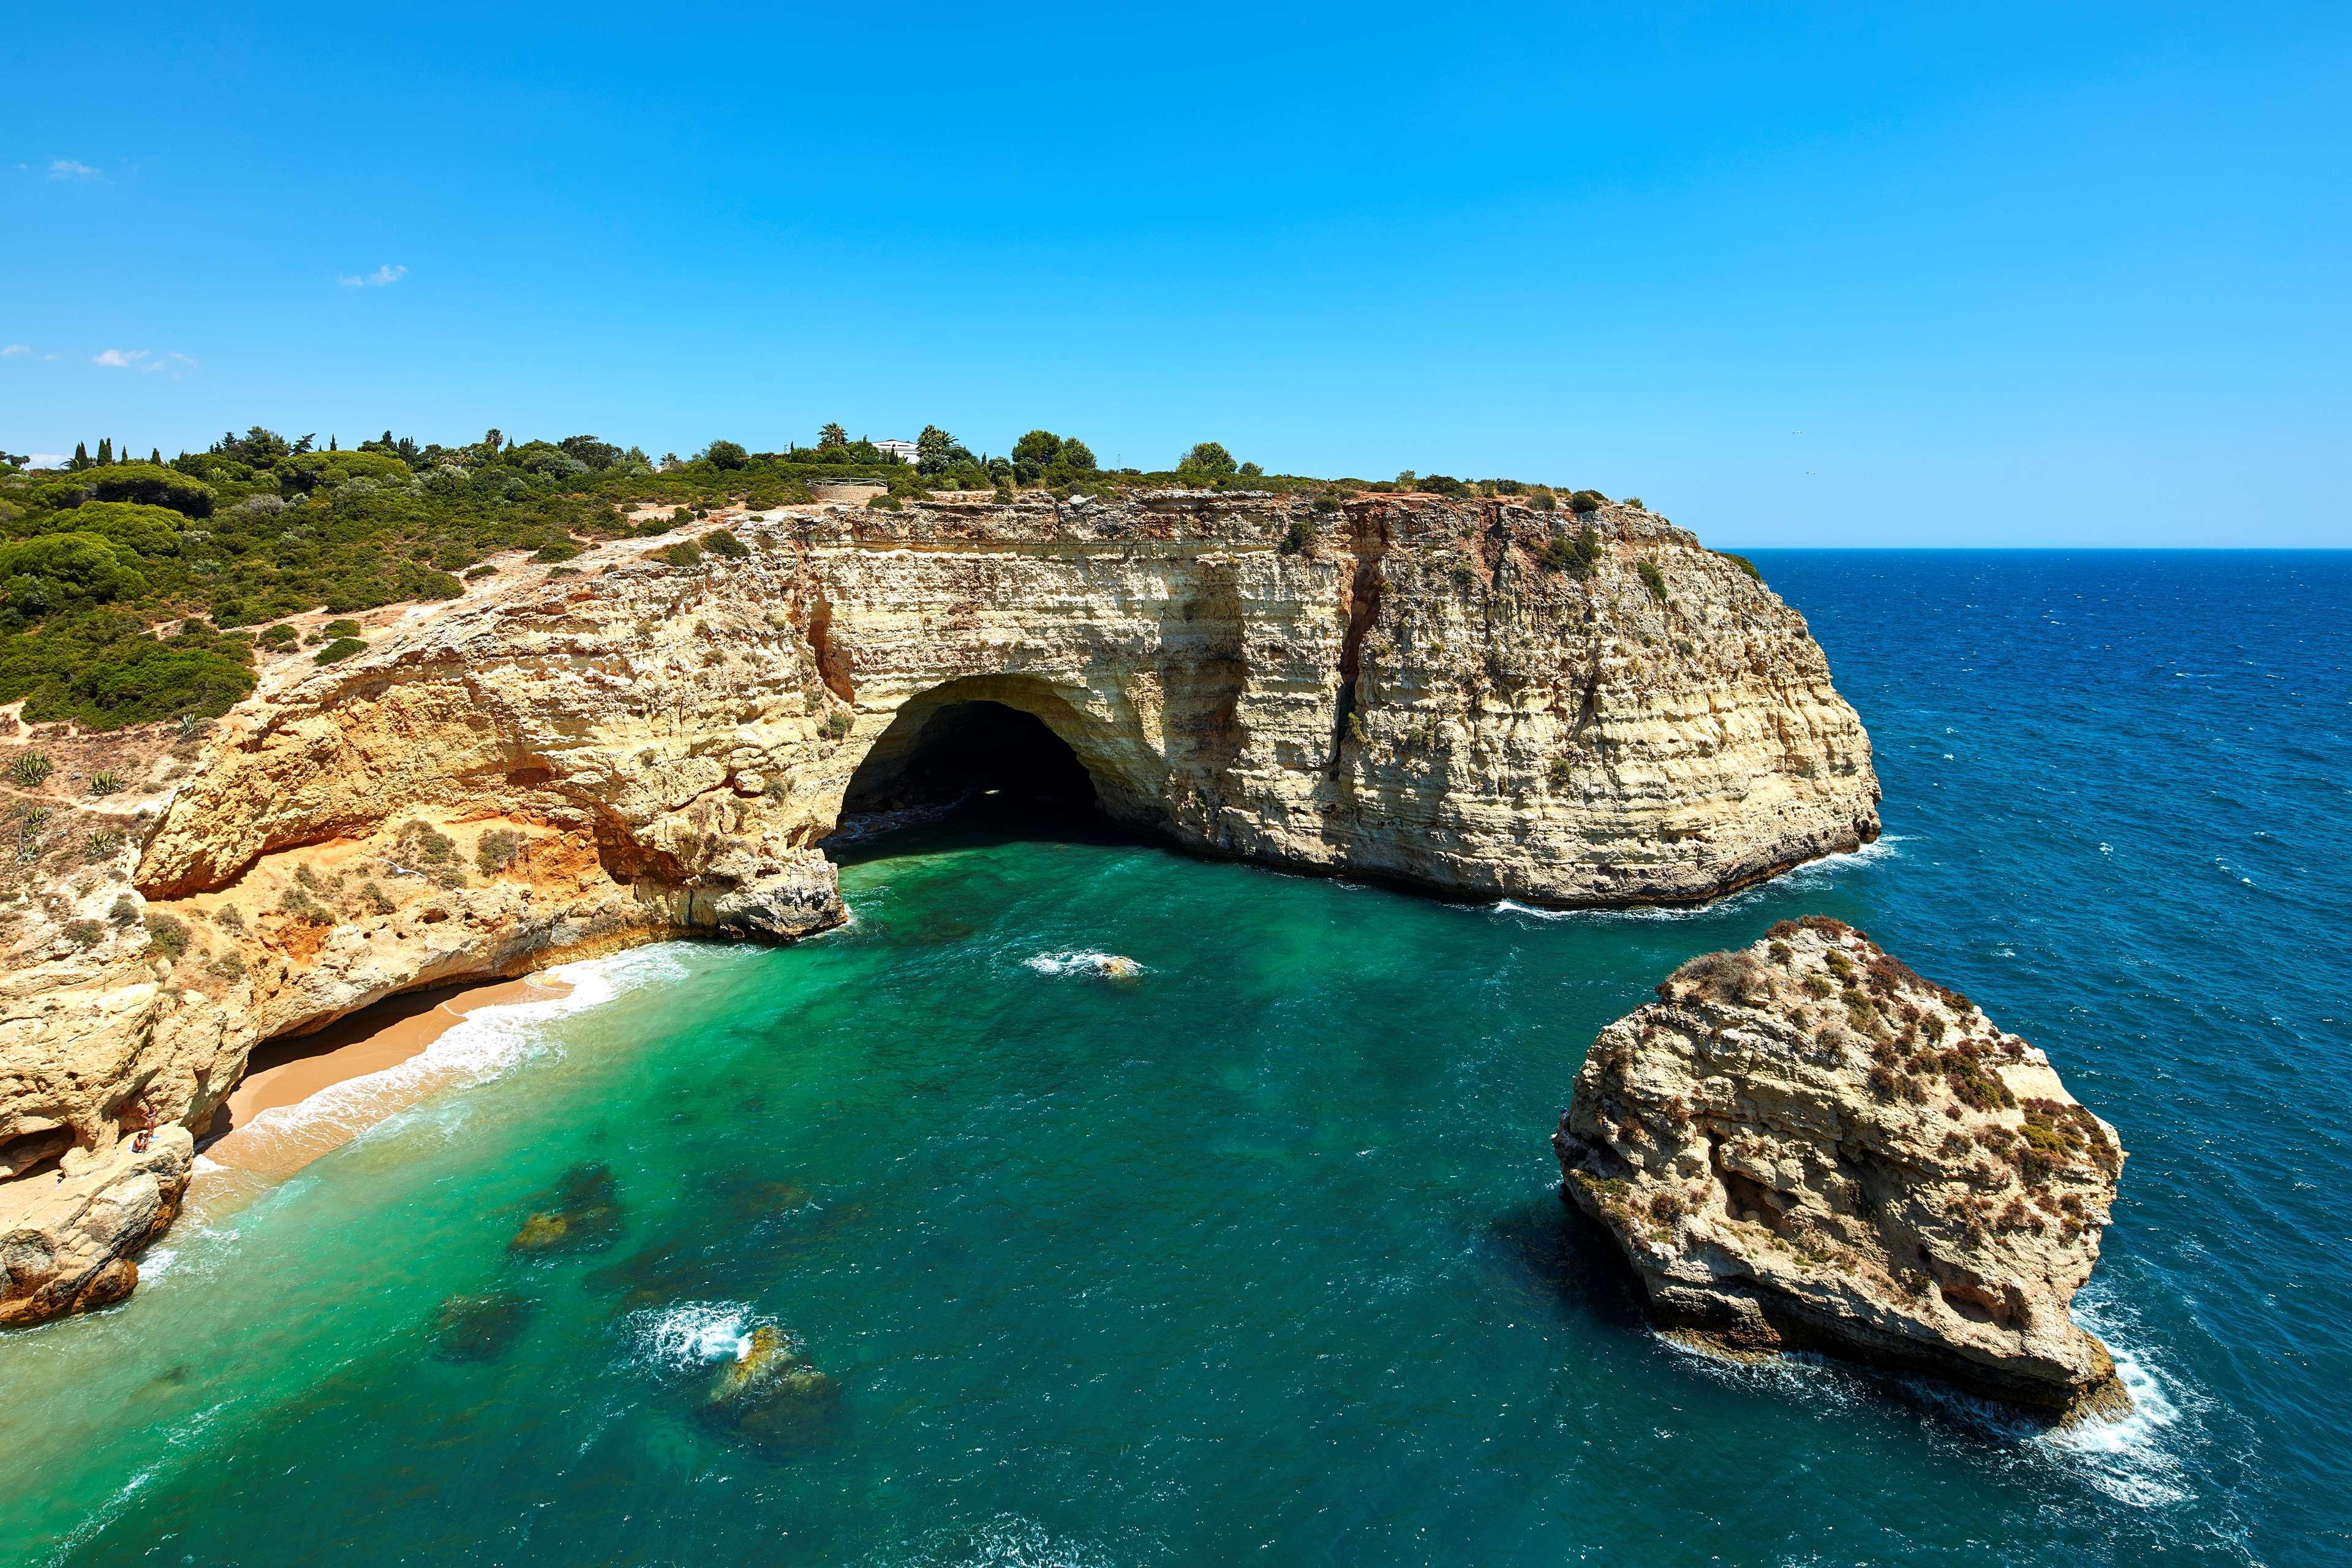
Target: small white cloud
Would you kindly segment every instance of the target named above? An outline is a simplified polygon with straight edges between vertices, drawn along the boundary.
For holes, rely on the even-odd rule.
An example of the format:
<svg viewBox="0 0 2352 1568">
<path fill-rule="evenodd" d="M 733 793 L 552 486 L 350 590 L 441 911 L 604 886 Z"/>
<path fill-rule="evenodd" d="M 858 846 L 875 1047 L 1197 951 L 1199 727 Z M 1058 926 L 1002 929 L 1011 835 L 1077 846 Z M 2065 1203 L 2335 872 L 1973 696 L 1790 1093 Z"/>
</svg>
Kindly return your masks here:
<svg viewBox="0 0 2352 1568">
<path fill-rule="evenodd" d="M 169 353 L 140 366 L 143 373 L 163 372 L 173 379 L 178 379 L 196 368 L 198 363 L 189 356 L 176 353 Z"/>
<path fill-rule="evenodd" d="M 63 454 L 28 454 L 27 467 L 34 468 L 53 468 L 62 467 L 68 459 Z"/>
<path fill-rule="evenodd" d="M 100 180 L 104 178 L 100 170 L 74 159 L 52 159 L 47 167 L 48 177 L 52 180 Z"/>
<path fill-rule="evenodd" d="M 30 346 L 19 343 L 12 343 L 0 348 L 0 358 L 14 357 L 26 355 L 32 353 Z"/>
<path fill-rule="evenodd" d="M 339 274 L 339 281 L 343 287 L 356 288 L 386 286 L 398 281 L 404 277 L 408 269 L 405 266 L 386 263 L 371 273 L 358 276 Z"/>
<path fill-rule="evenodd" d="M 149 350 L 128 351 L 110 348 L 94 356 L 92 363 L 100 366 L 113 368 L 125 368 L 149 357 Z"/>
</svg>

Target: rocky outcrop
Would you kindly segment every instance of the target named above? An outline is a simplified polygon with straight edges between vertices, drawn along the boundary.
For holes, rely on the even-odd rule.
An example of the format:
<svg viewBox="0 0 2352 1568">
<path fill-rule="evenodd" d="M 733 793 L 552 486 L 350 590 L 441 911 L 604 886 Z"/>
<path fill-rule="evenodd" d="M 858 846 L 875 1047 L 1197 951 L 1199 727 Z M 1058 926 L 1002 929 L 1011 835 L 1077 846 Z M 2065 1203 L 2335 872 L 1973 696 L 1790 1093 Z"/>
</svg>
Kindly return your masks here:
<svg viewBox="0 0 2352 1568">
<path fill-rule="evenodd" d="M 855 783 L 905 766 L 934 717 L 982 700 L 1033 716 L 1072 749 L 1108 813 L 1192 849 L 1471 895 L 1570 905 L 1700 900 L 1877 835 L 1870 744 L 1801 618 L 1744 567 L 1638 507 L 1546 514 L 1512 500 L 1370 496 L 1339 504 L 1295 497 L 1163 492 L 1125 501 L 930 501 L 893 512 L 824 505 L 721 519 L 747 549 L 677 565 L 659 541 L 621 540 L 411 618 L 344 663 L 276 674 L 219 725 L 140 837 L 63 881 L 16 931 L 0 1031 L 0 1173 L 97 1170 L 144 1113 L 201 1130 L 259 1041 L 312 1028 L 404 989 L 524 970 L 656 936 L 694 931 L 787 941 L 844 918 L 825 838 Z"/>
<path fill-rule="evenodd" d="M 2095 1266 L 2125 1154 L 2112 1129 L 2074 1101 L 2041 1050 L 2000 1030 L 1966 998 L 1927 981 L 1839 921 L 1784 922 L 1750 948 L 1693 959 L 1659 987 L 1660 999 L 1606 1026 L 1591 1047 L 1554 1141 L 1572 1201 L 1611 1232 L 1641 1278 L 1653 1315 L 1664 1325 L 1734 1352 L 1810 1347 L 1896 1369 L 1933 1373 L 1980 1395 L 2061 1414 L 2124 1402 L 2106 1348 L 2071 1321 L 2068 1305 Z"/>
<path fill-rule="evenodd" d="M 0 1326 L 31 1323 L 112 1303 L 131 1294 L 139 1278 L 136 1256 L 170 1224 L 187 1184 L 193 1163 L 193 1139 L 186 1128 L 174 1126 L 152 1133 L 144 1150 L 127 1141 L 109 1159 L 72 1177 L 62 1173 L 0 1187 Z"/>
</svg>

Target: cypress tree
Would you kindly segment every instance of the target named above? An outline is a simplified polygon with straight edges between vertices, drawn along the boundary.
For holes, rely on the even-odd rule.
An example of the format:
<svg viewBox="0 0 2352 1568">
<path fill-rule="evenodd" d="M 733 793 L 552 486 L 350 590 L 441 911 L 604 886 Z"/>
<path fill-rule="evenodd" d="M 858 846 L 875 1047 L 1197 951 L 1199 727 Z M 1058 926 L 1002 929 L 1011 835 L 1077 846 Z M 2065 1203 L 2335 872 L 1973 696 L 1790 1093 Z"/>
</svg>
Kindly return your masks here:
<svg viewBox="0 0 2352 1568">
<path fill-rule="evenodd" d="M 151 454 L 148 461 L 152 464 L 161 465 L 160 447 L 151 448 Z"/>
<path fill-rule="evenodd" d="M 110 438 L 101 438 L 96 460 L 98 466 L 110 466 L 113 460 Z"/>
<path fill-rule="evenodd" d="M 78 441 L 70 466 L 74 469 L 79 470 L 89 467 L 89 460 L 85 444 Z"/>
<path fill-rule="evenodd" d="M 337 437 L 331 433 L 329 450 L 331 453 L 338 451 Z"/>
</svg>

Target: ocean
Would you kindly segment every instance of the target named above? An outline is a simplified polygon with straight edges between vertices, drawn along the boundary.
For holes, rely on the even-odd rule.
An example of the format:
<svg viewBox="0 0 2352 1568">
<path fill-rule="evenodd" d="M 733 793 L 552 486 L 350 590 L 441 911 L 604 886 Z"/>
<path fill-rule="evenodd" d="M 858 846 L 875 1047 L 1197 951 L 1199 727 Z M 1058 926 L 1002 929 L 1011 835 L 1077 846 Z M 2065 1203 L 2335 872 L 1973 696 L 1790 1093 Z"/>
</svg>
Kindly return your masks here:
<svg viewBox="0 0 2352 1568">
<path fill-rule="evenodd" d="M 0 1339 L 0 1559 L 28 1563 L 964 1563 L 2331 1564 L 2352 1552 L 2352 556 L 2331 553 L 1757 552 L 1768 581 L 1807 616 L 1874 738 L 1885 796 L 1883 840 L 1698 910 L 1580 914 L 1444 901 L 1184 856 L 1096 834 L 953 822 L 881 841 L 843 871 L 852 925 L 788 951 L 667 943 L 572 967 L 571 999 L 475 1016 L 432 1047 L 461 1079 L 248 1203 L 181 1226 L 148 1259 L 147 1284 L 122 1307 Z M 2103 1260 L 2076 1312 L 2114 1347 L 2137 1405 L 2129 1420 L 2042 1433 L 1942 1389 L 1803 1358 L 1726 1366 L 1650 1334 L 1606 1240 L 1561 1208 L 1549 1137 L 1591 1037 L 1685 958 L 1814 911 L 1846 919 L 2039 1046 L 2131 1152 Z M 754 1341 L 784 1342 L 824 1377 L 772 1421 L 718 1397 L 719 1377 Z M 1095 954 L 1131 957 L 1141 973 L 1108 980 Z"/>
</svg>

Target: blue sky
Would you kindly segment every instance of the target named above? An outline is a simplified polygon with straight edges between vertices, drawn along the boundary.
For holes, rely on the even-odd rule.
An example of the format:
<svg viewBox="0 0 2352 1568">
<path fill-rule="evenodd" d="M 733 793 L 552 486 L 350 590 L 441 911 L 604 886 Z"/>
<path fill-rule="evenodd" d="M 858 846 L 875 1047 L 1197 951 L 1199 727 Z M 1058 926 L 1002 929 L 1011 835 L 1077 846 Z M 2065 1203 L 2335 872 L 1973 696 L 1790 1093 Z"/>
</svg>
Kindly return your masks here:
<svg viewBox="0 0 2352 1568">
<path fill-rule="evenodd" d="M 258 421 L 292 434 L 594 435 L 685 453 L 720 435 L 765 449 L 840 419 L 856 434 L 908 436 L 929 421 L 991 452 L 1034 425 L 1085 437 L 1103 459 L 1155 468 L 1205 437 L 1280 472 L 1507 475 L 1637 495 L 1719 544 L 2352 544 L 2352 10 L 2139 5 L 1995 7 L 1154 7 L 1150 14 L 995 8 L 509 13 L 94 7 L 64 25 L 77 42 L 26 56 L 0 110 L 0 447 L 47 454 L 102 435 L 169 453 Z"/>
</svg>

